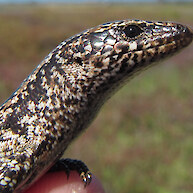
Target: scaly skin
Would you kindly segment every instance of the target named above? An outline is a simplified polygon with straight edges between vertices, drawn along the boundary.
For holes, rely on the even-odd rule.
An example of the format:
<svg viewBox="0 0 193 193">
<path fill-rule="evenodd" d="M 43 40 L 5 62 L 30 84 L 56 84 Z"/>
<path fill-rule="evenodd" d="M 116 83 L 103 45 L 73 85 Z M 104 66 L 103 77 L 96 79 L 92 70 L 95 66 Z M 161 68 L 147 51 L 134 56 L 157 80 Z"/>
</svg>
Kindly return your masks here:
<svg viewBox="0 0 193 193">
<path fill-rule="evenodd" d="M 192 41 L 193 35 L 192 31 L 185 26 L 178 24 L 167 22 L 151 22 L 136 20 L 124 20 L 104 24 L 85 31 L 66 40 L 54 49 L 38 66 L 5 103 L 0 107 L 0 193 L 19 192 L 24 189 L 41 175 L 47 171 L 61 156 L 71 141 L 81 133 L 90 123 L 106 99 L 110 97 L 126 80 L 131 78 L 137 73 L 150 66 L 161 59 L 171 55 L 177 51 L 185 47 Z"/>
</svg>

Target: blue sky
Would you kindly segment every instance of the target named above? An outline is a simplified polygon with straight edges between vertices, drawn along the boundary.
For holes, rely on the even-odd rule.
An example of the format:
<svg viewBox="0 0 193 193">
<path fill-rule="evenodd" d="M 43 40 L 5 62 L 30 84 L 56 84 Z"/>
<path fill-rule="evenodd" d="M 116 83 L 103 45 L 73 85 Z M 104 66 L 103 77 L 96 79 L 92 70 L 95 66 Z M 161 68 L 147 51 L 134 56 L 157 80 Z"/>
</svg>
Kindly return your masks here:
<svg viewBox="0 0 193 193">
<path fill-rule="evenodd" d="M 159 0 L 0 0 L 0 3 L 28 3 L 35 2 L 39 3 L 54 2 L 64 2 L 68 3 L 72 2 L 74 3 L 78 2 L 76 3 L 87 2 L 156 2 Z M 193 0 L 168 0 L 166 1 L 175 2 L 193 2 Z"/>
</svg>

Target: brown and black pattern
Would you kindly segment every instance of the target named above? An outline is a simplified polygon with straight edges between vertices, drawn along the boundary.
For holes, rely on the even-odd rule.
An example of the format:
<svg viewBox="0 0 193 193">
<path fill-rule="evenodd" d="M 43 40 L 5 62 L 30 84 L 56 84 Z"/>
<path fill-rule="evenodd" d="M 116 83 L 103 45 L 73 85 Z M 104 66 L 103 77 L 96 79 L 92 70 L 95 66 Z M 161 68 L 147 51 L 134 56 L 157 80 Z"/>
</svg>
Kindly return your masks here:
<svg viewBox="0 0 193 193">
<path fill-rule="evenodd" d="M 110 97 L 126 80 L 131 78 L 137 73 L 150 66 L 155 62 L 172 54 L 188 45 L 192 41 L 193 35 L 192 31 L 187 27 L 182 25 L 168 22 L 150 22 L 138 20 L 124 20 L 104 24 L 85 31 L 66 40 L 59 45 L 46 57 L 13 94 L 0 108 L 0 192 L 4 193 L 19 192 L 23 190 L 37 178 L 50 168 L 52 164 L 58 160 L 72 140 L 82 131 L 88 126 L 106 99 Z"/>
</svg>

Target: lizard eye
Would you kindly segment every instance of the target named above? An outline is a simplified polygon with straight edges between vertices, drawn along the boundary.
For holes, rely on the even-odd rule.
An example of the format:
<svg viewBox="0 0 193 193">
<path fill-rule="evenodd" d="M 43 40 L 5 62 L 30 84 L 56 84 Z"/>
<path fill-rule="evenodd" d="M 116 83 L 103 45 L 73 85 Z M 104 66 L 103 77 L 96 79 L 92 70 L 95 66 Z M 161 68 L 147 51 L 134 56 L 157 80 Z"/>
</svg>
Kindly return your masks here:
<svg viewBox="0 0 193 193">
<path fill-rule="evenodd" d="M 130 38 L 131 38 L 135 37 L 139 35 L 143 32 L 141 28 L 136 25 L 129 25 L 127 26 L 123 29 L 123 30 L 126 36 Z"/>
</svg>

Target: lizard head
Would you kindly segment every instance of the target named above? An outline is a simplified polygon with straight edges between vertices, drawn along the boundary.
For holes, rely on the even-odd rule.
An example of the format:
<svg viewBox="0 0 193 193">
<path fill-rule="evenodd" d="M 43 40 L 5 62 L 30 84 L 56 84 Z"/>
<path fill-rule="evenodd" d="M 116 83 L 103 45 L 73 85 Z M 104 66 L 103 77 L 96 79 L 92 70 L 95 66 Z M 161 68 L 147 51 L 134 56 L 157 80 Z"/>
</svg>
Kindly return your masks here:
<svg viewBox="0 0 193 193">
<path fill-rule="evenodd" d="M 122 81 L 131 77 L 137 72 L 150 66 L 155 62 L 172 55 L 174 53 L 190 44 L 193 38 L 193 32 L 186 26 L 170 22 L 152 22 L 140 20 L 123 20 L 103 24 L 85 31 L 82 33 L 77 35 L 62 43 L 59 47 L 62 51 L 60 56 L 67 60 L 68 65 L 66 66 L 66 70 L 74 76 L 72 77 L 76 77 L 76 81 L 82 82 L 83 90 L 87 93 L 98 89 L 99 92 L 104 92 L 109 88 L 111 89 Z"/>
<path fill-rule="evenodd" d="M 97 68 L 104 68 L 108 67 L 115 65 L 120 67 L 120 69 L 125 67 L 125 71 L 130 70 L 134 67 L 139 66 L 144 67 L 144 65 L 150 65 L 152 62 L 165 57 L 174 53 L 182 48 L 186 47 L 192 40 L 193 36 L 193 32 L 187 27 L 180 24 L 173 23 L 167 22 L 152 22 L 137 20 L 123 20 L 125 21 L 120 21 L 109 23 L 104 24 L 92 29 L 84 34 L 81 39 L 82 43 L 81 47 L 83 47 L 85 51 L 83 57 L 85 61 L 89 60 L 89 63 L 91 63 Z"/>
</svg>

